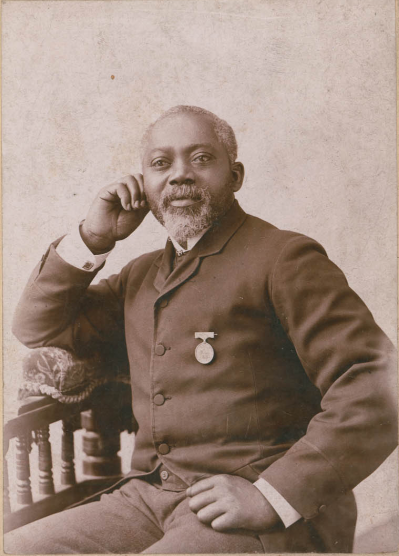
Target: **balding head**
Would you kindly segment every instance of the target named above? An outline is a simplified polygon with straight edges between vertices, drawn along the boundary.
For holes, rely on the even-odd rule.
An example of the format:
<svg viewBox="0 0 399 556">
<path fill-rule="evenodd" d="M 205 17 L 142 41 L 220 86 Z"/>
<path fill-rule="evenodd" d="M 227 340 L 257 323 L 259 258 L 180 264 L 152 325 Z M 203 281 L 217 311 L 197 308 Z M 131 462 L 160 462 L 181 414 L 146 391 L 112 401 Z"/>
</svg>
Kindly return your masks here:
<svg viewBox="0 0 399 556">
<path fill-rule="evenodd" d="M 183 114 L 192 114 L 205 117 L 211 124 L 218 140 L 225 148 L 232 165 L 236 161 L 237 155 L 237 144 L 235 134 L 230 125 L 224 120 L 220 118 L 213 113 L 205 109 L 199 107 L 186 105 L 179 105 L 169 109 L 165 112 L 154 122 L 148 127 L 143 136 L 141 143 L 141 158 L 143 158 L 144 153 L 149 141 L 152 130 L 161 122 L 166 119 Z"/>
</svg>

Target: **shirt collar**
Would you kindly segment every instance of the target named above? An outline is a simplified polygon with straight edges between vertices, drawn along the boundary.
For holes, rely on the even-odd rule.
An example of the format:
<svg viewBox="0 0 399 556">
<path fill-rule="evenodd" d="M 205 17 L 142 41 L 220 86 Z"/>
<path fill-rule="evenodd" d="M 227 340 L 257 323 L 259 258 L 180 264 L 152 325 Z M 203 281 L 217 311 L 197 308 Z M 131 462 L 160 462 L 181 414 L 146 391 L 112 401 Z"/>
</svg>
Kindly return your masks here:
<svg viewBox="0 0 399 556">
<path fill-rule="evenodd" d="M 187 243 L 187 249 L 183 249 L 177 241 L 172 237 L 170 237 L 170 239 L 174 247 L 177 252 L 186 252 L 192 249 L 210 228 L 211 227 L 207 227 L 198 234 L 192 238 L 188 238 Z"/>
</svg>

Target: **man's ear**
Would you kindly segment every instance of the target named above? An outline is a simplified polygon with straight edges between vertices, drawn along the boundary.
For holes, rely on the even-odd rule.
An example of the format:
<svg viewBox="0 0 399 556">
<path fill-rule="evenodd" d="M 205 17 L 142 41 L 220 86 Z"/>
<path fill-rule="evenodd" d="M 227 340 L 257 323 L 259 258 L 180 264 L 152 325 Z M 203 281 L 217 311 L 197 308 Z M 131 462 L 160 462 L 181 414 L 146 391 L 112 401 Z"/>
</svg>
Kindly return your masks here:
<svg viewBox="0 0 399 556">
<path fill-rule="evenodd" d="M 231 168 L 233 180 L 232 183 L 234 193 L 235 192 L 239 191 L 243 183 L 245 172 L 244 165 L 240 162 L 237 162 L 233 163 Z"/>
</svg>

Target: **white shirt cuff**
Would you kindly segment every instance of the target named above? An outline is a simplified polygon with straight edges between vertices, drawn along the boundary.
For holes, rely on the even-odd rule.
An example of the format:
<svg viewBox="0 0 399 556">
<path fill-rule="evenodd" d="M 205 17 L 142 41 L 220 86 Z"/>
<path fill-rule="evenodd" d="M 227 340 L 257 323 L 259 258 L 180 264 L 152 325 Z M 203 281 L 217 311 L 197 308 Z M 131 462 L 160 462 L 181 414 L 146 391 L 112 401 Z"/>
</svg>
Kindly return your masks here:
<svg viewBox="0 0 399 556">
<path fill-rule="evenodd" d="M 281 519 L 286 528 L 288 527 L 297 521 L 302 517 L 272 485 L 262 478 L 260 478 L 253 484 L 265 497 L 272 506 Z"/>
<path fill-rule="evenodd" d="M 77 226 L 71 233 L 66 235 L 57 246 L 57 253 L 65 261 L 71 265 L 87 272 L 92 272 L 98 269 L 104 262 L 111 252 L 97 255 L 93 254 L 84 242 L 80 235 L 79 226 Z"/>
</svg>

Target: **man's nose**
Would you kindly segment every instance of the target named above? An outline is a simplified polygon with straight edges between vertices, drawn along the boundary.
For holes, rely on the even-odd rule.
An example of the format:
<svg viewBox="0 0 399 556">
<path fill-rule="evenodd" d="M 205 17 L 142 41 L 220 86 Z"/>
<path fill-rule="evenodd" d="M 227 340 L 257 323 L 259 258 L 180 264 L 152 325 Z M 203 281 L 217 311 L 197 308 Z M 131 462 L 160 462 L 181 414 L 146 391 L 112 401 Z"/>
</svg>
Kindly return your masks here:
<svg viewBox="0 0 399 556">
<path fill-rule="evenodd" d="M 169 178 L 169 185 L 190 185 L 194 183 L 194 174 L 190 164 L 189 164 L 184 161 L 176 161 L 171 168 L 171 172 Z"/>
</svg>

